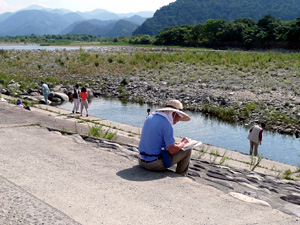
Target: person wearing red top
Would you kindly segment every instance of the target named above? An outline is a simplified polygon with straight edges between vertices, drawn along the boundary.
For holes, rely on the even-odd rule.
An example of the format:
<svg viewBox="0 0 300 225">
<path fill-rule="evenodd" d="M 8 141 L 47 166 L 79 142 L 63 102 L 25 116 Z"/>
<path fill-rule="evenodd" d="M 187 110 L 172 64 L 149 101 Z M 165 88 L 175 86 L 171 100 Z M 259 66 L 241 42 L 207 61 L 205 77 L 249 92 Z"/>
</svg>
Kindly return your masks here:
<svg viewBox="0 0 300 225">
<path fill-rule="evenodd" d="M 85 87 L 82 87 L 80 94 L 81 98 L 81 117 L 82 115 L 83 109 L 84 107 L 86 111 L 86 115 L 88 118 L 88 100 L 87 102 L 88 93 Z"/>
</svg>

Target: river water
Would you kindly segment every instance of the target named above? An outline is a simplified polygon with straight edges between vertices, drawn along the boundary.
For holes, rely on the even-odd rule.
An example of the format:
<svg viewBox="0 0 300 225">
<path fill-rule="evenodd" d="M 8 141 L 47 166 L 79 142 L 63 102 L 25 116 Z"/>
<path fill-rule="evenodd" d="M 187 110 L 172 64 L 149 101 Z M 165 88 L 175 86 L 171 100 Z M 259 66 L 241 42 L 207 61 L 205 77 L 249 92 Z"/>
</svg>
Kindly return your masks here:
<svg viewBox="0 0 300 225">
<path fill-rule="evenodd" d="M 184 136 L 209 144 L 220 147 L 237 151 L 248 154 L 249 152 L 249 141 L 247 137 L 249 129 L 242 126 L 219 121 L 219 120 L 206 116 L 201 113 L 187 112 L 191 117 L 191 121 L 187 122 L 179 122 L 174 127 L 174 136 Z M 147 108 L 151 108 L 151 112 L 155 111 L 156 107 L 143 104 L 143 105 L 132 103 L 123 103 L 117 99 L 95 98 L 89 104 L 89 114 L 95 116 L 113 121 L 138 127 L 142 127 L 147 114 Z M 259 146 L 259 154 L 266 158 L 292 165 L 300 166 L 300 139 L 296 139 L 295 137 L 266 131 L 264 131 L 262 145 Z M 58 107 L 72 111 L 73 105 L 69 102 Z"/>
<path fill-rule="evenodd" d="M 31 45 L 14 45 L 10 46 L 10 45 L 5 46 L 7 45 L 1 46 L 0 44 L 0 49 L 7 50 L 51 50 L 49 51 L 56 50 L 60 50 L 64 49 L 69 50 L 73 50 L 80 49 L 80 47 L 78 46 L 49 46 Z"/>
</svg>

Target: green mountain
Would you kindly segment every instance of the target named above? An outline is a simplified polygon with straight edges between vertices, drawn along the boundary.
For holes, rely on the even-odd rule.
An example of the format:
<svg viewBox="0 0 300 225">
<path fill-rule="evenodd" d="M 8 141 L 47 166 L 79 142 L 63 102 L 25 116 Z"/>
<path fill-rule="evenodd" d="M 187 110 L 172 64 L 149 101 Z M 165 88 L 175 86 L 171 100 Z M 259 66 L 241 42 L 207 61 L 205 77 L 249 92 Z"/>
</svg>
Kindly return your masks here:
<svg viewBox="0 0 300 225">
<path fill-rule="evenodd" d="M 204 23 L 209 19 L 223 19 L 231 21 L 238 18 L 250 18 L 257 21 L 267 15 L 271 15 L 276 18 L 280 18 L 285 21 L 289 20 L 293 20 L 300 16 L 300 0 L 223 0 L 178 0 L 175 2 L 171 3 L 167 6 L 165 6 L 156 11 L 153 17 L 148 19 L 139 27 L 132 34 L 143 34 L 156 35 L 162 29 L 169 26 L 190 25 L 194 25 L 198 23 Z"/>
<path fill-rule="evenodd" d="M 6 13 L 0 14 L 0 23 L 4 21 L 12 15 L 14 13 L 7 12 Z"/>
<path fill-rule="evenodd" d="M 70 13 L 62 15 L 50 13 L 44 11 L 36 10 L 23 10 L 25 11 L 20 11 L 12 15 L 5 20 L 0 23 L 0 36 L 5 36 L 28 35 L 33 34 L 37 35 L 52 34 L 57 34 L 61 32 L 64 28 L 75 22 L 84 19 L 78 15 L 74 13 Z"/>
<path fill-rule="evenodd" d="M 133 31 L 138 27 L 138 24 L 125 20 L 119 20 L 105 36 L 110 37 L 128 36 L 131 36 Z"/>
<path fill-rule="evenodd" d="M 86 20 L 88 21 L 83 21 L 76 24 L 68 33 L 69 34 L 91 34 L 96 36 L 100 35 L 102 36 L 106 36 L 106 33 L 110 31 L 111 28 L 115 25 L 116 21 L 109 21 L 91 20 Z M 65 29 L 68 30 L 68 28 Z M 66 32 L 63 33 L 66 34 Z M 72 24 L 71 27 L 73 26 Z"/>
<path fill-rule="evenodd" d="M 115 21 L 108 20 L 102 21 L 94 19 L 90 19 L 92 20 L 79 21 L 72 24 L 65 28 L 60 34 L 64 35 L 67 34 L 88 34 L 90 31 L 91 33 L 89 34 L 95 33 L 99 33 L 99 32 L 93 30 L 99 28 L 100 28 L 106 31 L 101 31 L 100 33 L 104 32 L 106 32 L 105 33 L 109 31 L 109 28 L 106 28 L 106 26 L 113 26 L 115 22 Z M 98 35 L 100 34 L 95 34 Z"/>
<path fill-rule="evenodd" d="M 61 34 L 91 34 L 96 36 L 100 35 L 103 37 L 112 37 L 127 36 L 131 36 L 133 31 L 140 25 L 124 19 L 125 20 L 112 20 L 108 21 L 94 20 L 90 20 L 78 22 L 71 25 L 64 30 Z"/>
<path fill-rule="evenodd" d="M 144 23 L 146 19 L 147 18 L 136 15 L 134 15 L 128 18 L 123 19 L 126 20 L 136 24 L 140 25 Z"/>
</svg>

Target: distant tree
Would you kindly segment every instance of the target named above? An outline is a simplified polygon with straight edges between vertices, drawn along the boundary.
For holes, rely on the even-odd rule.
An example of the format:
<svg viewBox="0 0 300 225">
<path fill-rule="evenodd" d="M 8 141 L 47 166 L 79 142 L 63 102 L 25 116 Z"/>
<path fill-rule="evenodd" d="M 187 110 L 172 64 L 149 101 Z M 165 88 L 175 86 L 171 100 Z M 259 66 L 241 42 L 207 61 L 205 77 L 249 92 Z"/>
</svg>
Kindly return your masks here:
<svg viewBox="0 0 300 225">
<path fill-rule="evenodd" d="M 192 28 L 191 35 L 191 39 L 190 43 L 194 46 L 200 46 L 203 41 L 204 37 L 203 32 L 205 25 L 200 23 L 198 24 L 197 24 Z"/>
<path fill-rule="evenodd" d="M 175 27 L 167 27 L 162 30 L 156 37 L 156 39 L 155 43 L 159 45 L 172 45 L 187 46 L 189 45 L 191 40 L 192 40 L 192 30 L 193 26 L 185 25 L 181 26 Z"/>
<path fill-rule="evenodd" d="M 295 43 L 299 43 L 300 41 L 300 17 L 298 17 L 295 21 L 291 21 L 288 25 L 287 29 L 286 27 L 286 31 L 285 40 L 288 42 Z"/>
<path fill-rule="evenodd" d="M 207 38 L 209 44 L 212 44 L 217 46 L 225 44 L 222 42 L 226 42 L 230 40 L 231 39 L 227 36 L 230 35 L 230 26 L 231 26 L 230 22 L 226 21 L 227 20 L 220 19 L 212 20 L 212 19 L 206 21 L 203 31 L 204 36 Z"/>
<path fill-rule="evenodd" d="M 252 27 L 256 25 L 256 23 L 253 19 L 247 18 L 239 18 L 237 19 L 236 19 L 232 22 L 235 24 L 242 24 L 247 27 Z"/>
<path fill-rule="evenodd" d="M 257 24 L 257 26 L 260 30 L 260 31 L 257 36 L 258 40 L 262 45 L 262 46 L 267 45 L 269 45 L 273 43 L 280 37 L 282 30 L 282 21 L 280 20 L 275 20 L 275 18 L 274 17 L 270 15 L 266 15 L 266 16 L 259 20 Z"/>
</svg>

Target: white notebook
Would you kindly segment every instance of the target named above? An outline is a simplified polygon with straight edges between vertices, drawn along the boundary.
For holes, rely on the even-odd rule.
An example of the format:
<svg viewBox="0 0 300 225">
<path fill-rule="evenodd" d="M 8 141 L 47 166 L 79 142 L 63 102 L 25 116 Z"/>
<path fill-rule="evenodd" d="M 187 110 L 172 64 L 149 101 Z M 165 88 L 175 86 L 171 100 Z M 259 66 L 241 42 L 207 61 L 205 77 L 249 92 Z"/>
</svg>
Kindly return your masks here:
<svg viewBox="0 0 300 225">
<path fill-rule="evenodd" d="M 184 148 L 181 149 L 184 151 L 185 151 L 196 147 L 202 144 L 202 142 L 194 140 L 189 140 L 191 141 L 187 144 L 186 144 Z"/>
</svg>

